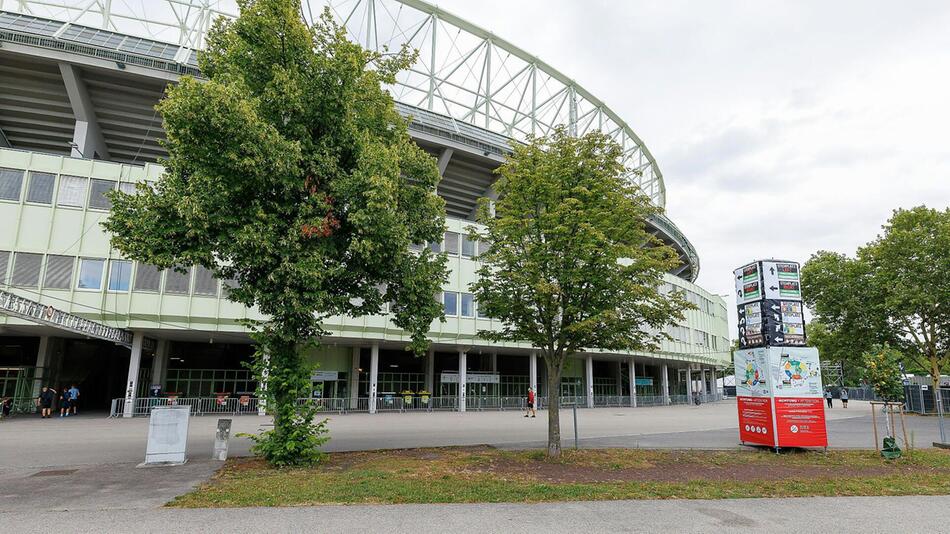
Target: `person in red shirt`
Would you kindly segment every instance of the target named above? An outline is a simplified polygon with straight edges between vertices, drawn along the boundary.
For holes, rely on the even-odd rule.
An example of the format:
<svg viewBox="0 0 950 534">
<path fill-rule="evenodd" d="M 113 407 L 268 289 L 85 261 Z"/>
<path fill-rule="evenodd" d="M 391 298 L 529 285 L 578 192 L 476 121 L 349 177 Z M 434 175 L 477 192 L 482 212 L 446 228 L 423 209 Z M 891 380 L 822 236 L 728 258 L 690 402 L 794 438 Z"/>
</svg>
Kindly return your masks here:
<svg viewBox="0 0 950 534">
<path fill-rule="evenodd" d="M 535 402 L 535 394 L 533 390 L 529 388 L 527 395 L 527 409 L 526 413 L 524 417 L 536 417 Z"/>
</svg>

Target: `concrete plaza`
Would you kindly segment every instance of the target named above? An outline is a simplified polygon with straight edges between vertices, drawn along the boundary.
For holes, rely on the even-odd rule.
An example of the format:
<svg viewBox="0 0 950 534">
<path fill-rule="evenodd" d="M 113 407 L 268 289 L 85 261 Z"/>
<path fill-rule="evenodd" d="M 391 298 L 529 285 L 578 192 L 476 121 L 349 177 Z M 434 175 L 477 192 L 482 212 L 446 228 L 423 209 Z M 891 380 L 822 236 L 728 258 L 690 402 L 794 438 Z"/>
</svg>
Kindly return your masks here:
<svg viewBox="0 0 950 534">
<path fill-rule="evenodd" d="M 187 464 L 179 467 L 136 469 L 144 457 L 148 418 L 110 419 L 92 414 L 62 419 L 16 418 L 0 422 L 0 531 L 86 531 L 117 530 L 160 531 L 172 523 L 177 531 L 298 531 L 321 525 L 317 530 L 393 532 L 440 524 L 440 530 L 495 532 L 510 531 L 529 523 L 553 531 L 678 531 L 766 529 L 781 532 L 804 528 L 820 532 L 835 524 L 835 531 L 850 531 L 834 520 L 844 511 L 859 510 L 903 531 L 941 530 L 922 528 L 950 509 L 948 498 L 864 499 L 795 499 L 776 501 L 694 501 L 540 504 L 292 508 L 277 510 L 181 510 L 159 509 L 164 503 L 206 481 L 222 464 L 210 459 L 217 417 L 193 417 L 190 426 Z M 546 411 L 528 420 L 519 412 L 331 414 L 329 424 L 332 438 L 326 449 L 333 451 L 485 444 L 508 448 L 544 447 L 546 436 Z M 698 406 L 581 409 L 577 412 L 581 447 L 738 448 L 736 404 L 733 400 Z M 870 409 L 866 403 L 854 402 L 846 411 L 839 406 L 828 412 L 828 429 L 832 448 L 872 448 Z M 908 431 L 921 447 L 937 438 L 936 419 L 908 416 Z M 233 418 L 233 434 L 268 429 L 269 417 L 242 416 Z M 564 447 L 574 446 L 571 410 L 562 412 Z M 245 438 L 231 438 L 231 456 L 249 454 L 249 441 Z M 893 523 L 902 518 L 916 523 Z"/>
</svg>

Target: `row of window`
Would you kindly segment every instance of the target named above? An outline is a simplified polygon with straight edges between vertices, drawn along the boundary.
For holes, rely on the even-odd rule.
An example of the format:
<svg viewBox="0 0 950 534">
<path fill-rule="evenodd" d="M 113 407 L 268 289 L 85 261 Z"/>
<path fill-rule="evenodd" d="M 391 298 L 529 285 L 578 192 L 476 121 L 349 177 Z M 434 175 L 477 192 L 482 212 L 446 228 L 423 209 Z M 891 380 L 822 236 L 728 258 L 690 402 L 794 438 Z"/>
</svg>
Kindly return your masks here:
<svg viewBox="0 0 950 534">
<path fill-rule="evenodd" d="M 59 175 L 57 189 L 57 174 L 33 171 L 28 172 L 18 169 L 0 168 L 0 200 L 20 202 L 25 190 L 25 202 L 52 206 L 54 200 L 57 206 L 85 208 L 107 211 L 111 208 L 111 201 L 105 194 L 116 189 L 133 194 L 136 184 L 125 182 L 120 183 L 112 180 L 97 179 L 68 175 Z"/>
<path fill-rule="evenodd" d="M 487 242 L 474 240 L 470 239 L 468 235 L 450 231 L 446 231 L 442 242 L 433 242 L 428 245 L 432 252 L 437 253 L 445 252 L 449 256 L 460 256 L 464 258 L 473 258 L 486 252 L 488 246 Z M 414 250 L 420 250 L 423 245 L 414 245 L 410 248 Z"/>
<path fill-rule="evenodd" d="M 687 301 L 695 305 L 702 312 L 712 315 L 726 316 L 726 310 L 725 306 L 721 304 L 717 307 L 715 302 L 703 296 L 696 292 L 684 289 L 667 282 L 660 285 L 658 290 L 661 294 L 666 295 L 674 291 L 678 291 Z"/>
<path fill-rule="evenodd" d="M 158 292 L 162 290 L 167 294 L 217 297 L 219 293 L 219 282 L 208 269 L 199 266 L 186 269 L 184 273 L 173 270 L 162 270 L 146 264 L 125 260 L 52 255 L 45 255 L 45 267 L 43 254 L 0 251 L 0 283 L 23 288 L 73 289 L 100 291 L 104 288 L 114 292 L 126 292 L 130 290 L 146 292 Z M 13 256 L 12 269 L 8 269 L 11 254 Z"/>
<path fill-rule="evenodd" d="M 451 316 L 468 317 L 489 318 L 477 305 L 472 293 L 445 291 L 440 294 L 439 300 L 443 303 L 445 316 Z"/>
<path fill-rule="evenodd" d="M 667 325 L 666 332 L 671 336 L 674 341 L 684 343 L 691 343 L 701 347 L 706 347 L 715 350 L 726 350 L 729 345 L 728 339 L 716 336 L 700 330 L 695 330 L 683 325 Z"/>
</svg>

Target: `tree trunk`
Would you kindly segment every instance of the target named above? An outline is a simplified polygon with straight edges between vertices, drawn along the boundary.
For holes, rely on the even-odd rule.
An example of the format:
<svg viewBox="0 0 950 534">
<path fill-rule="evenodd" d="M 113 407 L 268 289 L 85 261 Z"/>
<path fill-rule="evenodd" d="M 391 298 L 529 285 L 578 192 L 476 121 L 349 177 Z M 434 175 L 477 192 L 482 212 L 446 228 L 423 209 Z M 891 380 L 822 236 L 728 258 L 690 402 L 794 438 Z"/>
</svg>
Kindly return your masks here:
<svg viewBox="0 0 950 534">
<path fill-rule="evenodd" d="M 555 363 L 552 358 L 545 358 L 547 373 L 547 399 L 548 421 L 548 457 L 556 457 L 560 456 L 561 450 L 561 440 L 559 419 L 560 397 L 560 385 L 563 363 Z"/>
</svg>

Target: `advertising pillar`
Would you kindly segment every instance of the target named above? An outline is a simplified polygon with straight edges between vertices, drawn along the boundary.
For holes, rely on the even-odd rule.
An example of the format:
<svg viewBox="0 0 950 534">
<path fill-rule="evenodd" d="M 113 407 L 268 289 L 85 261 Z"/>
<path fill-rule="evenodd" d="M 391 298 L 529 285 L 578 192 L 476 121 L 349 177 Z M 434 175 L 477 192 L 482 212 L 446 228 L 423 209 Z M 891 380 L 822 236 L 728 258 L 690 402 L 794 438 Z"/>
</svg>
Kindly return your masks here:
<svg viewBox="0 0 950 534">
<path fill-rule="evenodd" d="M 828 447 L 819 356 L 817 349 L 806 346 L 798 263 L 778 260 L 763 260 L 750 263 L 734 271 L 738 311 L 739 348 L 734 354 L 740 442 L 775 447 Z"/>
</svg>

